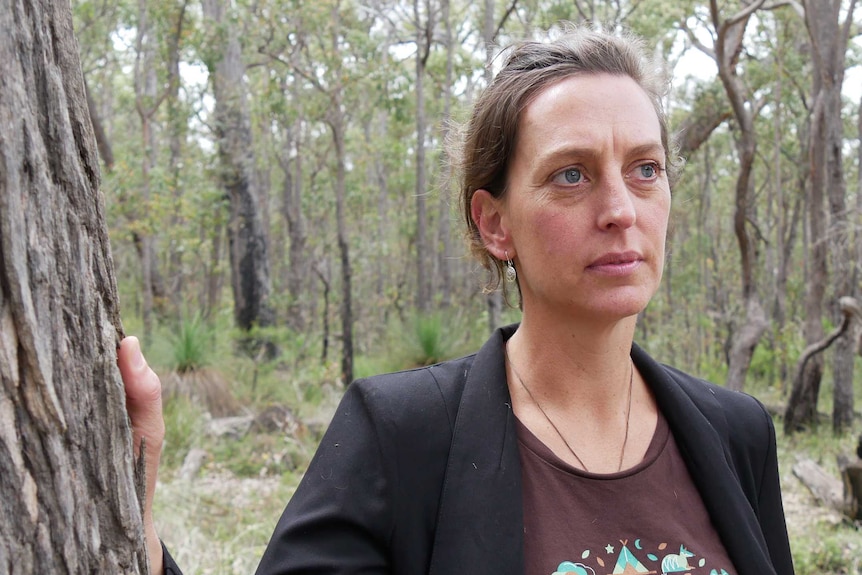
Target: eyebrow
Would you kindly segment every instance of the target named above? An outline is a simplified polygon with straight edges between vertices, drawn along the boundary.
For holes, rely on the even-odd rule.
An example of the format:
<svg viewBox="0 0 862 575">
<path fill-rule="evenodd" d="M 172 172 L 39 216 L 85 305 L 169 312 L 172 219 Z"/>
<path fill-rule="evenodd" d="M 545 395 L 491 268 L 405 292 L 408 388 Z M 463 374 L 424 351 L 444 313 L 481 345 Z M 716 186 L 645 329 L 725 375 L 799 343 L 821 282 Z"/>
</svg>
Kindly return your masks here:
<svg viewBox="0 0 862 575">
<path fill-rule="evenodd" d="M 597 151 L 593 148 L 589 147 L 569 146 L 564 146 L 555 149 L 546 154 L 536 155 L 535 160 L 536 164 L 541 167 L 551 164 L 556 164 L 567 158 L 585 158 L 592 159 L 598 155 Z M 650 142 L 634 146 L 627 151 L 627 156 L 633 157 L 644 156 L 649 156 L 655 154 L 659 154 L 664 157 L 666 153 L 661 143 L 657 142 Z"/>
</svg>

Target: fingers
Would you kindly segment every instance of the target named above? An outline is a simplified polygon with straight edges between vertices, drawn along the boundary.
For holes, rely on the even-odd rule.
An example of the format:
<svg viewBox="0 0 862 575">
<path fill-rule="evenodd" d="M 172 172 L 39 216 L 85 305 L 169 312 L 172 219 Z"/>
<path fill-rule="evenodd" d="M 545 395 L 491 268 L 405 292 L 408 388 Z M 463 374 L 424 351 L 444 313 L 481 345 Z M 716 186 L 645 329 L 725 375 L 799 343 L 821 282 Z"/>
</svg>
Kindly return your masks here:
<svg viewBox="0 0 862 575">
<path fill-rule="evenodd" d="M 161 385 L 159 378 L 148 365 L 141 352 L 139 340 L 131 335 L 122 340 L 118 354 L 118 365 L 125 385 L 127 410 L 133 426 L 136 448 L 141 437 L 146 437 L 148 457 L 151 449 L 160 455 L 164 434 L 164 421 L 162 416 Z"/>
<path fill-rule="evenodd" d="M 162 549 L 154 524 L 152 512 L 153 497 L 156 486 L 160 456 L 165 433 L 165 427 L 162 414 L 161 385 L 159 378 L 146 362 L 141 352 L 140 344 L 137 338 L 130 336 L 122 340 L 118 353 L 118 364 L 125 387 L 127 411 L 132 425 L 135 457 L 138 457 L 141 439 L 146 438 L 145 448 L 146 456 L 146 496 L 144 514 L 144 521 L 151 572 L 157 574 L 162 572 Z"/>
</svg>

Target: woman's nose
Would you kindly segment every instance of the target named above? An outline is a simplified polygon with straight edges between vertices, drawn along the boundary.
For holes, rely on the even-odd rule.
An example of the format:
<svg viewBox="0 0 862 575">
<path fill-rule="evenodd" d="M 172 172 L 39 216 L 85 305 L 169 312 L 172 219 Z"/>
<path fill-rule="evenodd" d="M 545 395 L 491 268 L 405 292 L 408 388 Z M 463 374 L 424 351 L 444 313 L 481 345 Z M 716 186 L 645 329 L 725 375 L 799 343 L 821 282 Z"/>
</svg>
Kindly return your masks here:
<svg viewBox="0 0 862 575">
<path fill-rule="evenodd" d="M 622 229 L 626 229 L 634 225 L 636 218 L 636 212 L 633 197 L 625 182 L 624 177 L 620 175 L 605 179 L 599 197 L 601 202 L 598 220 L 599 227 L 604 230 L 609 230 L 615 227 Z"/>
</svg>

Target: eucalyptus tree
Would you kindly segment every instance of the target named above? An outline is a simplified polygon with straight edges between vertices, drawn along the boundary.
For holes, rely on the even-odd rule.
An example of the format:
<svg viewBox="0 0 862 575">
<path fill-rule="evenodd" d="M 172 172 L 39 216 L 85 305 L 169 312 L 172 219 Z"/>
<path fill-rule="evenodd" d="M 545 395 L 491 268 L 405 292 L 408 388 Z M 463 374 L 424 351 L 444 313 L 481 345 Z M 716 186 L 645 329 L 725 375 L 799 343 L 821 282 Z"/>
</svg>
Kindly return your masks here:
<svg viewBox="0 0 862 575">
<path fill-rule="evenodd" d="M 246 70 L 236 22 L 229 13 L 228 3 L 223 0 L 202 0 L 202 7 L 209 34 L 208 53 L 212 56 L 208 62 L 215 100 L 214 118 L 220 159 L 219 179 L 230 201 L 230 220 L 228 225 L 229 255 L 234 303 L 234 316 L 237 326 L 245 331 L 272 326 L 276 319 L 270 300 L 271 285 L 268 254 L 269 248 L 260 211 L 260 197 L 263 193 L 255 167 L 255 159 L 245 74 Z M 255 337 L 247 343 L 260 348 L 266 356 L 273 357 L 278 351 L 273 342 L 265 337 Z"/>
<path fill-rule="evenodd" d="M 689 34 L 691 41 L 716 62 L 719 77 L 729 100 L 738 133 L 734 140 L 739 164 L 735 187 L 734 229 L 739 249 L 742 286 L 741 292 L 745 313 L 741 326 L 734 332 L 728 359 L 727 386 L 740 391 L 744 386 L 745 378 L 755 348 L 769 325 L 758 291 L 756 272 L 758 253 L 751 228 L 752 195 L 754 190 L 754 165 L 757 155 L 757 139 L 755 129 L 755 120 L 763 103 L 752 98 L 753 91 L 746 83 L 742 73 L 740 60 L 747 26 L 753 14 L 763 6 L 763 0 L 757 0 L 743 5 L 739 11 L 725 17 L 717 1 L 709 0 L 709 11 L 713 37 L 713 46 L 706 46 L 693 34 Z"/>
<path fill-rule="evenodd" d="M 185 1 L 167 18 L 173 25 L 167 35 L 167 76 L 162 82 L 158 72 L 162 68 L 156 60 L 160 52 L 160 32 L 154 23 L 153 6 L 144 0 L 139 0 L 136 25 L 135 55 L 133 76 L 135 97 L 135 108 L 140 120 L 141 153 L 140 158 L 140 188 L 139 203 L 142 210 L 134 209 L 137 218 L 147 222 L 152 199 L 152 172 L 157 166 L 159 154 L 155 117 L 165 100 L 175 95 L 179 84 L 179 53 L 185 15 Z M 146 342 L 151 338 L 153 328 L 154 297 L 164 299 L 167 290 L 157 262 L 155 226 L 146 224 L 137 227 L 133 235 L 140 262 L 142 302 L 143 336 Z"/>
<path fill-rule="evenodd" d="M 131 435 L 124 408 L 125 397 L 116 364 L 116 344 L 122 331 L 116 287 L 101 194 L 99 160 L 89 115 L 69 3 L 46 0 L 3 0 L 0 4 L 0 232 L 0 498 L 0 571 L 13 575 L 99 573 L 137 574 L 148 573 L 139 496 L 134 478 Z"/>
<path fill-rule="evenodd" d="M 841 94 L 845 70 L 846 54 L 853 24 L 856 0 L 850 0 L 848 7 L 839 0 L 810 0 L 804 3 L 804 17 L 811 44 L 812 64 L 811 122 L 809 148 L 810 192 L 808 211 L 812 250 L 811 267 L 808 275 L 805 311 L 805 338 L 809 345 L 823 339 L 823 308 L 829 282 L 828 251 L 832 251 L 832 276 L 836 296 L 851 295 L 858 289 L 851 283 L 854 253 L 850 241 L 851 231 L 846 202 L 846 187 L 843 164 L 843 124 Z M 833 425 L 837 432 L 853 424 L 853 365 L 857 342 L 845 336 L 836 342 L 833 369 L 834 384 Z M 823 359 L 821 354 L 808 362 L 805 371 L 794 387 L 785 416 L 785 431 L 793 431 L 816 422 L 817 403 L 823 370 Z"/>
</svg>

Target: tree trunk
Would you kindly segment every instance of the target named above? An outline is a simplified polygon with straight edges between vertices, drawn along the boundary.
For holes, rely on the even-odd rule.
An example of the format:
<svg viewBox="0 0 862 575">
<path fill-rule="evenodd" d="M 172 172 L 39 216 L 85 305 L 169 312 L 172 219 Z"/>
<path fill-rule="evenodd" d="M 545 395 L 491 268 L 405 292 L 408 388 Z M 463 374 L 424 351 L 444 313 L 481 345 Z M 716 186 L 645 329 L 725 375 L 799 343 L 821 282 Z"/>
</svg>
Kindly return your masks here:
<svg viewBox="0 0 862 575">
<path fill-rule="evenodd" d="M 484 6 L 483 39 L 485 46 L 486 55 L 485 62 L 485 75 L 486 85 L 490 84 L 493 79 L 493 70 L 492 65 L 494 54 L 495 24 L 494 10 L 495 6 L 494 0 L 485 0 Z M 503 303 L 501 289 L 497 289 L 492 292 L 488 293 L 486 297 L 486 301 L 490 331 L 494 330 L 502 324 L 502 313 Z"/>
<path fill-rule="evenodd" d="M 807 280 L 805 331 L 806 344 L 812 345 L 823 337 L 823 304 L 829 279 L 827 258 L 830 247 L 833 254 L 833 272 L 839 296 L 850 296 L 852 288 L 847 282 L 850 271 L 845 265 L 853 258 L 849 243 L 845 245 L 847 221 L 844 197 L 845 193 L 841 149 L 843 141 L 840 97 L 846 49 L 855 0 L 851 0 L 844 28 L 840 25 L 839 3 L 828 1 L 805 2 L 805 21 L 811 43 L 813 67 L 812 107 L 809 149 L 810 193 L 808 206 L 811 249 L 811 261 Z M 822 358 L 817 358 L 815 367 L 805 372 L 804 380 L 799 383 L 800 393 L 795 388 L 788 409 L 788 414 L 794 414 L 794 421 L 784 423 L 792 430 L 816 423 L 817 403 L 822 375 Z M 845 345 L 841 345 L 836 352 L 834 369 L 836 402 L 833 421 L 837 430 L 852 422 L 852 389 L 853 351 Z M 833 229 L 828 228 L 826 206 L 827 194 Z"/>
<path fill-rule="evenodd" d="M 228 227 L 229 253 L 234 301 L 234 314 L 236 325 L 244 331 L 271 326 L 275 323 L 275 316 L 269 300 L 271 290 L 267 243 L 258 202 L 259 189 L 256 173 L 250 120 L 245 91 L 245 73 L 239 40 L 233 24 L 224 14 L 224 0 L 203 0 L 203 13 L 211 28 L 213 45 L 221 50 L 211 75 L 216 103 L 214 112 L 220 160 L 220 178 L 230 200 L 230 221 Z M 248 342 L 250 352 L 260 345 L 266 346 L 266 356 L 273 357 L 278 353 L 275 345 L 264 337 Z"/>
<path fill-rule="evenodd" d="M 184 225 L 182 205 L 183 188 L 182 181 L 182 144 L 188 130 L 187 120 L 182 116 L 180 92 L 181 83 L 180 78 L 181 40 L 188 0 L 183 0 L 178 9 L 175 28 L 168 45 L 168 73 L 169 83 L 167 99 L 168 111 L 169 149 L 170 150 L 168 171 L 172 193 L 173 212 L 171 216 L 171 229 L 175 235 Z M 170 241 L 168 280 L 170 282 L 169 295 L 172 302 L 173 311 L 178 317 L 182 317 L 185 285 L 182 252 L 178 247 L 176 241 Z"/>
<path fill-rule="evenodd" d="M 146 220 L 149 211 L 151 199 L 150 172 L 155 165 L 156 151 L 152 120 L 158 106 L 155 102 L 156 98 L 156 77 L 154 60 L 156 48 L 154 35 L 151 30 L 146 0 L 139 0 L 134 81 L 136 109 L 141 120 L 141 172 L 140 203 L 142 210 L 135 210 L 139 218 Z M 151 342 L 153 329 L 153 313 L 154 301 L 153 278 L 156 266 L 154 259 L 153 238 L 148 230 L 150 226 L 145 225 L 135 233 L 135 242 L 140 261 L 142 304 L 143 338 L 145 345 Z"/>
<path fill-rule="evenodd" d="M 821 377 L 812 378 L 805 371 L 812 370 L 821 371 L 817 376 L 822 376 L 822 352 L 840 338 L 851 338 L 858 353 L 862 353 L 862 343 L 858 335 L 862 330 L 862 308 L 854 298 L 845 296 L 839 299 L 839 307 L 844 317 L 841 324 L 828 335 L 808 345 L 801 355 L 795 371 L 792 393 L 785 412 L 784 429 L 787 434 L 802 430 L 817 423 L 817 413 L 816 409 Z"/>
<path fill-rule="evenodd" d="M 454 254 L 450 222 L 452 216 L 450 204 L 450 194 L 453 171 L 450 162 L 444 162 L 442 177 L 442 184 L 438 186 L 440 190 L 438 233 L 439 240 L 438 244 L 443 248 L 438 257 L 440 303 L 441 307 L 446 308 L 450 307 L 452 296 L 452 262 Z M 450 0 L 441 0 L 441 16 L 444 26 L 444 38 L 446 54 L 445 78 L 442 96 L 444 102 L 441 126 L 441 142 L 446 146 L 449 136 L 449 124 L 451 120 L 452 97 L 454 77 L 454 56 L 455 50 L 450 11 Z"/>
<path fill-rule="evenodd" d="M 426 5 L 426 26 L 422 26 L 422 17 L 419 0 L 414 0 L 415 36 L 416 49 L 415 64 L 416 120 L 416 185 L 415 190 L 417 227 L 416 242 L 416 265 L 417 275 L 416 308 L 420 313 L 429 311 L 431 302 L 431 288 L 429 270 L 431 269 L 428 245 L 428 225 L 426 171 L 425 167 L 426 145 L 425 139 L 426 123 L 424 84 L 427 60 L 430 54 L 433 25 L 430 7 Z"/>
<path fill-rule="evenodd" d="M 836 296 L 855 296 L 855 286 L 852 282 L 855 255 L 850 242 L 852 234 L 851 223 L 846 206 L 846 185 L 844 176 L 842 147 L 844 143 L 841 98 L 850 25 L 853 20 L 855 0 L 851 1 L 843 28 L 840 19 L 840 2 L 825 2 L 821 1 L 806 2 L 807 22 L 815 54 L 816 72 L 821 78 L 820 86 L 824 96 L 823 121 L 825 125 L 825 139 L 822 143 L 826 157 L 825 170 L 825 181 L 830 219 L 830 225 L 827 233 L 832 259 L 832 279 Z M 845 337 L 836 342 L 833 358 L 833 427 L 836 432 L 841 432 L 851 427 L 853 422 L 853 373 L 855 353 L 855 340 Z"/>
<path fill-rule="evenodd" d="M 337 237 L 341 266 L 342 291 L 341 312 L 342 344 L 341 370 L 343 382 L 347 385 L 353 381 L 353 367 L 354 351 L 353 346 L 352 271 L 345 211 L 346 193 L 346 148 L 345 137 L 346 123 L 344 105 L 342 100 L 344 88 L 339 82 L 330 93 L 331 103 L 327 115 L 327 120 L 331 130 L 336 154 L 336 180 L 335 185 Z M 340 19 L 338 2 L 333 7 L 331 16 L 333 21 L 332 41 L 332 54 L 340 55 L 339 39 L 340 31 Z M 341 62 L 336 58 L 336 78 L 341 78 Z"/>
<path fill-rule="evenodd" d="M 0 509 L 0 572 L 12 574 L 146 573 L 146 559 L 139 503 L 134 481 L 131 435 L 125 414 L 123 389 L 115 362 L 120 326 L 116 287 L 100 192 L 98 155 L 87 104 L 69 3 L 43 0 L 0 0 L 0 194 L 0 468 Z"/>
<path fill-rule="evenodd" d="M 287 130 L 288 135 L 286 149 L 281 155 L 280 162 L 285 175 L 282 199 L 282 215 L 286 224 L 289 241 L 288 263 L 286 273 L 286 282 L 290 298 L 287 323 L 291 328 L 299 332 L 305 329 L 307 324 L 306 311 L 302 298 L 307 291 L 307 283 L 310 278 L 310 270 L 307 252 L 307 230 L 302 208 L 303 164 L 303 151 L 301 147 L 301 121 L 297 120 L 293 126 Z M 291 149 L 295 150 L 294 158 L 289 158 Z M 299 103 L 302 99 L 295 98 Z"/>
<path fill-rule="evenodd" d="M 712 20 L 716 30 L 715 56 L 720 78 L 728 97 L 739 131 L 736 142 L 739 165 L 735 193 L 734 229 L 739 247 L 742 283 L 742 296 L 746 309 L 744 323 L 733 332 L 726 385 L 732 390 L 742 390 L 754 350 L 769 325 L 761 304 L 755 275 L 757 252 L 749 230 L 751 195 L 754 187 L 753 168 L 757 150 L 757 137 L 754 125 L 754 104 L 746 98 L 749 92 L 744 85 L 739 73 L 738 61 L 747 24 L 752 14 L 763 4 L 763 0 L 757 0 L 746 6 L 737 14 L 722 21 L 716 0 L 710 0 Z"/>
</svg>

